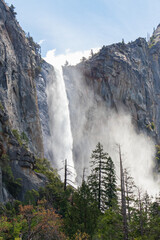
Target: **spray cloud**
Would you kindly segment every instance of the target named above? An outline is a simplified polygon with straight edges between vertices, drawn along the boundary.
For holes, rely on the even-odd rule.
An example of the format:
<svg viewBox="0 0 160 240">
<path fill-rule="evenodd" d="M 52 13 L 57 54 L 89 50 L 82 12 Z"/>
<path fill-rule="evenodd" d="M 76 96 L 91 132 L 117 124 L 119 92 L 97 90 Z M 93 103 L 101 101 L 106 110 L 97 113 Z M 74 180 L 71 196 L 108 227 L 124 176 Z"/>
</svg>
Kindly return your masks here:
<svg viewBox="0 0 160 240">
<path fill-rule="evenodd" d="M 70 74 L 65 76 L 65 82 L 67 89 L 67 93 L 70 100 L 69 104 L 70 108 L 72 132 L 74 143 L 74 151 L 75 165 L 77 170 L 78 176 L 81 176 L 83 167 L 89 168 L 89 163 L 92 150 L 94 150 L 98 142 L 102 143 L 105 151 L 109 153 L 115 163 L 117 175 L 119 175 L 119 159 L 118 150 L 116 146 L 117 144 L 121 144 L 121 149 L 123 156 L 124 167 L 128 169 L 131 175 L 134 179 L 137 186 L 147 191 L 152 194 L 158 192 L 158 183 L 154 179 L 153 173 L 155 153 L 155 142 L 144 133 L 139 133 L 133 124 L 130 114 L 121 109 L 117 113 L 115 110 L 107 108 L 106 103 L 101 97 L 94 92 L 91 82 L 87 85 L 78 69 L 70 67 Z M 78 181 L 82 181 L 80 177 Z"/>
</svg>

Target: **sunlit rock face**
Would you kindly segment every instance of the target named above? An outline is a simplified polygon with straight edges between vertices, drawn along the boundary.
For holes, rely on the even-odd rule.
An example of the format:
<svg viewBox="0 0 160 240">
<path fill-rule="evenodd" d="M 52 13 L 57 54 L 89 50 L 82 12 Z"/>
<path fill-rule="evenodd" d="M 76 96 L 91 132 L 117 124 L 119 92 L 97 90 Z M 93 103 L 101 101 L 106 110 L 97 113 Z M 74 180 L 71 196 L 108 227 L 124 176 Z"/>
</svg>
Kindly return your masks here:
<svg viewBox="0 0 160 240">
<path fill-rule="evenodd" d="M 13 14 L 5 3 L 1 0 L 0 3 L 0 98 L 1 102 L 9 116 L 9 122 L 12 128 L 13 129 L 17 129 L 20 133 L 25 132 L 25 133 L 29 139 L 29 149 L 38 156 L 43 157 L 43 149 L 41 129 L 39 117 L 35 81 L 39 66 L 40 62 L 40 55 L 36 51 L 31 45 L 26 37 L 24 32 L 19 25 Z"/>
<path fill-rule="evenodd" d="M 69 101 L 71 122 L 73 139 L 73 155 L 76 163 L 77 171 L 89 166 L 91 152 L 95 147 L 96 141 L 103 141 L 106 150 L 113 156 L 115 151 L 115 144 L 119 142 L 124 143 L 124 155 L 128 147 L 128 142 L 136 147 L 133 153 L 134 158 L 131 160 L 129 154 L 125 156 L 130 163 L 135 162 L 134 170 L 136 173 L 136 165 L 144 160 L 142 156 L 146 157 L 144 153 L 140 153 L 137 141 L 140 143 L 142 139 L 148 139 L 152 139 L 152 143 L 148 141 L 144 148 L 150 148 L 150 159 L 147 161 L 150 162 L 150 172 L 152 172 L 154 165 L 154 144 L 160 141 L 160 76 L 160 43 L 157 39 L 159 26 L 156 31 L 156 38 L 154 34 L 151 42 L 147 43 L 145 39 L 140 38 L 133 42 L 127 44 L 121 43 L 105 46 L 96 54 L 86 61 L 84 58 L 82 62 L 75 66 L 67 66 L 63 68 L 63 72 Z M 129 117 L 134 128 L 135 136 L 142 137 L 141 139 L 133 140 L 133 136 L 129 134 L 132 127 L 129 122 Z M 125 116 L 129 116 L 128 121 L 125 120 Z M 152 41 L 155 37 L 157 41 Z M 134 157 L 134 152 L 138 153 Z M 128 138 L 124 139 L 128 134 Z M 88 147 L 89 151 L 85 151 Z M 130 153 L 133 151 L 130 148 Z"/>
<path fill-rule="evenodd" d="M 148 44 L 145 39 L 140 38 L 135 41 L 128 44 L 119 43 L 104 47 L 98 53 L 88 60 L 81 63 L 74 67 L 69 66 L 68 68 L 64 68 L 64 73 L 67 79 L 73 79 L 77 74 L 81 80 L 79 81 L 84 81 L 91 87 L 95 94 L 101 96 L 105 103 L 107 108 L 115 109 L 117 111 L 122 109 L 131 114 L 133 122 L 138 129 L 146 132 L 157 140 L 160 141 L 160 100 L 159 96 L 160 92 L 160 42 L 156 40 L 156 44 L 152 45 Z"/>
</svg>

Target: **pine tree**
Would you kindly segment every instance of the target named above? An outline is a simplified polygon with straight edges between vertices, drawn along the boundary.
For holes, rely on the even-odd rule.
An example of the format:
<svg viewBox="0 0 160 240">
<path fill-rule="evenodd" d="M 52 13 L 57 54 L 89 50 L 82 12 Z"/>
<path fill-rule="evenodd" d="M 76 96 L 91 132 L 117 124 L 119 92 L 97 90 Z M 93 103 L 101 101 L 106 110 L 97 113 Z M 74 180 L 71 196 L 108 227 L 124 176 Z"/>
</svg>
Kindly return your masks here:
<svg viewBox="0 0 160 240">
<path fill-rule="evenodd" d="M 116 199 L 116 180 L 114 163 L 113 162 L 109 155 L 103 151 L 103 146 L 99 143 L 98 143 L 95 150 L 92 152 L 91 161 L 91 174 L 88 179 L 89 186 L 91 190 L 92 194 L 94 198 L 98 203 L 98 208 L 103 211 L 104 211 L 113 205 L 113 203 Z"/>
<path fill-rule="evenodd" d="M 15 8 L 13 4 L 11 4 L 11 6 L 9 8 L 13 16 L 16 17 L 17 13 L 15 12 Z"/>
<path fill-rule="evenodd" d="M 135 191 L 136 187 L 133 179 L 129 174 L 127 170 L 128 169 L 124 169 L 124 179 L 125 187 L 126 203 L 126 207 L 128 219 L 128 223 L 132 222 L 131 221 L 131 215 L 132 207 L 134 203 L 135 197 Z"/>
<path fill-rule="evenodd" d="M 111 158 L 112 157 L 108 157 L 107 159 L 106 166 L 106 176 L 104 177 L 105 183 L 105 189 L 106 187 L 105 193 L 107 197 L 106 201 L 106 205 L 110 208 L 111 207 L 113 207 L 115 201 L 116 203 L 117 199 L 117 193 L 116 195 L 117 188 L 116 183 L 115 168 L 114 164 Z"/>
<path fill-rule="evenodd" d="M 105 211 L 105 213 L 100 216 L 97 222 L 97 227 L 95 231 L 95 234 L 93 239 L 102 240 L 106 239 L 107 240 L 122 240 L 123 238 L 123 233 L 122 228 L 123 230 L 122 223 L 122 217 L 118 205 L 115 205 L 114 208 L 110 208 Z"/>
<path fill-rule="evenodd" d="M 96 227 L 98 216 L 101 214 L 98 208 L 97 203 L 93 198 L 89 188 L 85 181 L 83 181 L 82 185 L 78 189 L 73 195 L 73 204 L 69 207 L 65 217 L 65 230 L 69 236 L 70 237 L 74 236 L 75 233 L 79 231 L 82 233 L 86 233 L 92 236 Z"/>
</svg>

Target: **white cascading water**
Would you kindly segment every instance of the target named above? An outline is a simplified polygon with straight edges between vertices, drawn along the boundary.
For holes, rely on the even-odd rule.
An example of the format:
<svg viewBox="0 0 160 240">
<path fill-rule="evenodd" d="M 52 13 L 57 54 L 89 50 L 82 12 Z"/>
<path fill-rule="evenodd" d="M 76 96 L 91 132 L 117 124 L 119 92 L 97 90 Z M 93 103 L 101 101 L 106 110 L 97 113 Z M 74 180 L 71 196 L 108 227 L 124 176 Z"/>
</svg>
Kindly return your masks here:
<svg viewBox="0 0 160 240">
<path fill-rule="evenodd" d="M 72 154 L 73 142 L 71 129 L 69 108 L 67 96 L 62 71 L 62 67 L 58 67 L 56 68 L 54 67 L 56 78 L 48 85 L 47 90 L 47 94 L 49 110 L 50 120 L 50 130 L 51 134 L 50 139 L 50 151 L 52 152 L 53 156 L 54 167 L 58 168 L 58 172 L 62 179 L 64 178 L 64 162 L 66 158 L 67 160 L 68 171 L 72 173 L 68 175 L 68 180 L 72 181 L 72 186 L 75 183 L 76 173 L 74 166 L 73 156 Z"/>
</svg>

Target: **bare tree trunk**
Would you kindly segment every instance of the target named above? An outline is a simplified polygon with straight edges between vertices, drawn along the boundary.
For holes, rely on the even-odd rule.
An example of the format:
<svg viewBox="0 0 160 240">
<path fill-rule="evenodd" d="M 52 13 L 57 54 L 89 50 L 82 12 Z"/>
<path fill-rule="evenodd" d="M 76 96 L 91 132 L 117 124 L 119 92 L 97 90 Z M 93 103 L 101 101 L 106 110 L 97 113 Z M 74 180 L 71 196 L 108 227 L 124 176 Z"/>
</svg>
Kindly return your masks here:
<svg viewBox="0 0 160 240">
<path fill-rule="evenodd" d="M 141 235 L 142 237 L 144 233 L 143 224 L 142 211 L 142 206 L 141 197 L 141 193 L 139 188 L 138 187 L 138 191 L 139 205 L 140 219 L 140 229 Z"/>
<path fill-rule="evenodd" d="M 0 202 L 3 202 L 3 198 L 2 187 L 2 171 L 0 166 Z"/>
<path fill-rule="evenodd" d="M 101 161 L 101 154 L 100 152 L 100 156 L 99 167 L 99 183 L 98 196 L 98 207 L 100 210 L 101 206 L 101 168 L 102 168 L 101 164 L 102 166 Z"/>
<path fill-rule="evenodd" d="M 123 226 L 124 240 L 128 240 L 128 228 L 127 221 L 126 206 L 125 188 L 124 177 L 123 166 L 121 154 L 121 149 L 119 144 L 119 150 L 120 166 L 120 172 L 121 188 L 121 208 L 123 220 Z"/>
<path fill-rule="evenodd" d="M 129 223 L 131 219 L 130 214 L 130 206 L 129 193 L 129 188 L 128 183 L 129 185 L 128 180 L 128 175 L 126 170 L 125 173 L 125 186 L 127 201 L 127 205 L 128 213 L 128 217 Z"/>
<path fill-rule="evenodd" d="M 64 178 L 64 191 L 66 191 L 67 183 L 67 159 L 65 159 L 65 165 Z"/>
<path fill-rule="evenodd" d="M 84 183 L 85 179 L 85 168 L 84 166 L 83 170 L 82 183 Z"/>
</svg>

